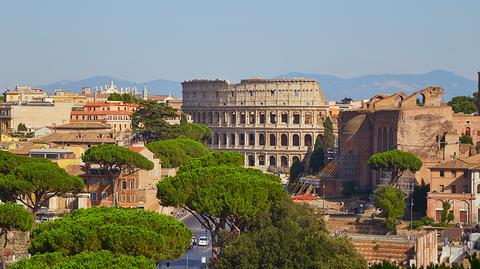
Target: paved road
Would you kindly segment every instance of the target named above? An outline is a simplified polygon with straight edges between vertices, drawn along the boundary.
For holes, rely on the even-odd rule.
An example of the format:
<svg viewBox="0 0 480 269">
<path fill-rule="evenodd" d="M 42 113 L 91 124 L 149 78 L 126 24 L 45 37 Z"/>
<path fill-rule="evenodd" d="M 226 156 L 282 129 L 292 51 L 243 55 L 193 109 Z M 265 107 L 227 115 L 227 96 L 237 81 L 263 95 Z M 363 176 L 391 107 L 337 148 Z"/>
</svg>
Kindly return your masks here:
<svg viewBox="0 0 480 269">
<path fill-rule="evenodd" d="M 207 257 L 207 262 L 211 255 L 211 242 L 209 239 L 209 245 L 205 247 L 196 245 L 191 249 L 186 252 L 179 260 L 173 261 L 162 261 L 156 268 L 161 269 L 201 269 L 205 268 L 205 266 L 202 262 L 202 257 Z M 211 236 L 192 215 L 189 214 L 181 220 L 183 222 L 190 228 L 197 239 L 201 236 L 207 236 L 210 240 Z"/>
</svg>

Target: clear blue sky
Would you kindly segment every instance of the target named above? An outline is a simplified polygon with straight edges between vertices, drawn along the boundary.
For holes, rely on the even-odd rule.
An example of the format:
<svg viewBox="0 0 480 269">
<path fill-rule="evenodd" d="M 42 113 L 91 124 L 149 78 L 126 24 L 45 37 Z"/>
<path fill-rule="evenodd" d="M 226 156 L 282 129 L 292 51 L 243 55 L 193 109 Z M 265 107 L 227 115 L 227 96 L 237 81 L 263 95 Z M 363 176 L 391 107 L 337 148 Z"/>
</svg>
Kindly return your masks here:
<svg viewBox="0 0 480 269">
<path fill-rule="evenodd" d="M 412 0 L 392 1 L 388 0 L 314 1 L 249 0 L 235 1 L 184 0 L 128 1 L 115 0 L 45 1 L 4 1 L 0 2 L 0 88 L 11 87 L 18 83 L 43 84 L 65 79 L 76 80 L 95 75 L 109 75 L 139 82 L 160 78 L 178 80 L 197 78 L 222 78 L 236 81 L 242 78 L 256 76 L 270 77 L 292 71 L 330 74 L 345 77 L 374 73 L 421 73 L 436 69 L 446 69 L 472 79 L 480 67 L 480 1 L 476 0 Z"/>
</svg>

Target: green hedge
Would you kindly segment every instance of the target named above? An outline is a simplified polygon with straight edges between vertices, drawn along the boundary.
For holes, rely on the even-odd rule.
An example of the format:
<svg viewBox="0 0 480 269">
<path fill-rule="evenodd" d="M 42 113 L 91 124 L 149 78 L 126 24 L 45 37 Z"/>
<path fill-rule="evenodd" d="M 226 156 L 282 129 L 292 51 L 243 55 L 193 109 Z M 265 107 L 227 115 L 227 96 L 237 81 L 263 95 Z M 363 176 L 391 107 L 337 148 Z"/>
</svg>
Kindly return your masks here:
<svg viewBox="0 0 480 269">
<path fill-rule="evenodd" d="M 210 152 L 208 148 L 201 143 L 190 139 L 180 138 L 170 139 L 152 142 L 147 144 L 147 148 L 155 154 L 162 162 L 162 167 L 168 168 L 172 168 L 177 167 L 186 163 L 192 158 L 197 158 L 206 155 Z"/>
</svg>

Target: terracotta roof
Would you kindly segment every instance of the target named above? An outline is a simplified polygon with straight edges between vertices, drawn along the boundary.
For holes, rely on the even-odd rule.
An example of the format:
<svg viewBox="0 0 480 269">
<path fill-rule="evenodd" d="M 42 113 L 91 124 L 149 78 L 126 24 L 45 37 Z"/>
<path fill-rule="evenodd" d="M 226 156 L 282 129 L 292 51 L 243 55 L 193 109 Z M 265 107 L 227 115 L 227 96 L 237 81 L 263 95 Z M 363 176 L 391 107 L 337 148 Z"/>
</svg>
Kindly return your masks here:
<svg viewBox="0 0 480 269">
<path fill-rule="evenodd" d="M 71 111 L 71 115 L 130 115 L 133 113 L 130 111 L 126 111 L 122 110 L 118 111 L 119 110 L 114 110 L 106 111 L 108 110 L 102 111 L 104 110 L 94 111 L 85 111 L 81 110 L 79 111 Z"/>
<path fill-rule="evenodd" d="M 108 124 L 105 124 L 93 122 L 72 122 L 67 124 L 56 126 L 54 126 L 53 129 L 109 129 L 112 127 Z"/>
<path fill-rule="evenodd" d="M 133 151 L 137 152 L 141 152 L 145 147 L 141 146 L 129 146 L 127 147 Z"/>
<path fill-rule="evenodd" d="M 65 167 L 65 171 L 69 174 L 75 176 L 80 176 L 80 177 L 86 174 L 85 170 L 85 166 L 81 165 L 69 165 Z"/>
<path fill-rule="evenodd" d="M 478 154 L 465 158 L 461 158 L 453 160 L 443 163 L 437 165 L 431 168 L 443 169 L 441 168 L 448 169 L 469 169 L 478 166 L 480 166 L 480 154 Z"/>
<path fill-rule="evenodd" d="M 110 138 L 109 133 L 87 132 L 82 132 L 80 133 L 53 133 L 49 135 L 37 139 L 34 141 L 40 141 L 53 142 L 58 144 L 71 143 L 116 143 L 116 141 L 114 138 Z"/>
</svg>

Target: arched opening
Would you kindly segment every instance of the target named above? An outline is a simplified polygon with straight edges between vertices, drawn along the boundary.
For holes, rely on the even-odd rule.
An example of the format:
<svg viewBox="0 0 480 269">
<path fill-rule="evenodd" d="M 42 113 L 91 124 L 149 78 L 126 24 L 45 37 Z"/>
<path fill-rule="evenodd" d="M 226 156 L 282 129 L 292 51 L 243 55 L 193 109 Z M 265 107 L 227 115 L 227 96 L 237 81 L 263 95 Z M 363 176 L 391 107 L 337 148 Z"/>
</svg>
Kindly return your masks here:
<svg viewBox="0 0 480 269">
<path fill-rule="evenodd" d="M 261 165 L 265 165 L 265 155 L 259 155 L 258 158 L 258 164 Z"/>
<path fill-rule="evenodd" d="M 306 134 L 304 137 L 304 145 L 307 146 L 307 147 L 312 145 L 312 136 L 310 134 Z"/>
<path fill-rule="evenodd" d="M 218 112 L 215 112 L 214 115 L 214 122 L 216 123 L 220 123 L 220 117 Z"/>
<path fill-rule="evenodd" d="M 236 134 L 232 133 L 230 135 L 230 141 L 229 141 L 231 146 L 235 146 L 236 141 L 235 140 L 235 135 Z"/>
<path fill-rule="evenodd" d="M 293 162 L 297 161 L 301 161 L 300 160 L 299 156 L 293 156 L 292 160 Z"/>
<path fill-rule="evenodd" d="M 221 140 L 222 145 L 226 145 L 227 143 L 227 135 L 228 134 L 224 133 L 222 135 L 222 142 Z"/>
<path fill-rule="evenodd" d="M 208 119 L 209 123 L 213 123 L 213 112 L 209 112 L 208 115 Z"/>
<path fill-rule="evenodd" d="M 286 112 L 282 112 L 281 115 L 281 123 L 286 123 L 284 124 L 288 123 L 288 113 Z"/>
<path fill-rule="evenodd" d="M 255 166 L 255 159 L 253 155 L 248 155 L 248 165 L 251 166 Z"/>
<path fill-rule="evenodd" d="M 293 137 L 293 146 L 300 146 L 300 139 L 298 134 L 294 134 Z"/>
<path fill-rule="evenodd" d="M 265 135 L 262 133 L 260 133 L 259 136 L 259 145 L 260 145 L 264 146 L 265 144 Z"/>
<path fill-rule="evenodd" d="M 202 123 L 207 123 L 206 117 L 206 113 L 204 111 L 202 114 Z"/>
<path fill-rule="evenodd" d="M 289 166 L 288 162 L 288 158 L 285 156 L 281 156 L 281 167 L 288 168 Z"/>
<path fill-rule="evenodd" d="M 125 190 L 127 189 L 127 181 L 128 180 L 124 179 L 122 181 L 122 189 Z"/>
<path fill-rule="evenodd" d="M 270 122 L 271 124 L 275 124 L 277 123 L 276 114 L 275 112 L 270 112 Z"/>
<path fill-rule="evenodd" d="M 288 136 L 286 134 L 282 134 L 281 137 L 281 146 L 288 146 Z"/>
<path fill-rule="evenodd" d="M 230 123 L 232 124 L 236 124 L 236 113 L 234 112 L 230 112 Z"/>
<path fill-rule="evenodd" d="M 276 138 L 275 134 L 270 134 L 269 141 L 269 145 L 272 146 L 276 146 Z"/>
<path fill-rule="evenodd" d="M 241 112 L 240 115 L 240 124 L 245 124 L 246 120 L 246 116 L 244 112 Z"/>
<path fill-rule="evenodd" d="M 242 132 L 239 136 L 239 144 L 243 146 L 245 145 L 245 136 Z"/>
<path fill-rule="evenodd" d="M 424 106 L 425 104 L 425 98 L 424 94 L 420 93 L 421 94 L 417 94 L 416 97 L 416 104 L 419 106 Z"/>
<path fill-rule="evenodd" d="M 255 117 L 255 113 L 253 112 L 252 111 L 249 115 L 249 123 L 251 124 L 255 124 L 256 122 L 255 123 L 256 118 Z"/>
<path fill-rule="evenodd" d="M 471 128 L 470 127 L 466 127 L 465 130 L 465 135 L 467 136 L 471 136 Z"/>
<path fill-rule="evenodd" d="M 249 136 L 249 145 L 254 146 L 255 144 L 255 135 L 254 133 L 250 133 Z"/>
<path fill-rule="evenodd" d="M 265 124 L 266 120 L 265 112 L 260 112 L 259 119 L 259 123 L 261 124 Z"/>
<path fill-rule="evenodd" d="M 269 165 L 272 166 L 276 166 L 276 160 L 275 156 L 270 156 L 269 159 Z"/>
<path fill-rule="evenodd" d="M 214 136 L 212 143 L 212 145 L 217 145 L 219 142 L 219 134 L 217 133 L 215 133 Z"/>
<path fill-rule="evenodd" d="M 480 194 L 480 184 L 478 184 L 477 187 L 477 193 Z"/>
<path fill-rule="evenodd" d="M 307 112 L 303 115 L 305 116 L 304 120 L 305 124 L 311 124 L 313 123 L 313 119 L 312 114 L 311 112 Z"/>
</svg>

